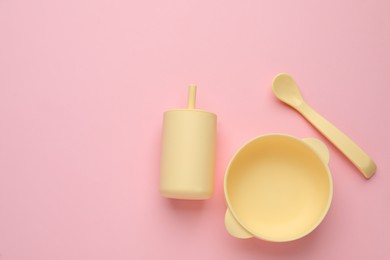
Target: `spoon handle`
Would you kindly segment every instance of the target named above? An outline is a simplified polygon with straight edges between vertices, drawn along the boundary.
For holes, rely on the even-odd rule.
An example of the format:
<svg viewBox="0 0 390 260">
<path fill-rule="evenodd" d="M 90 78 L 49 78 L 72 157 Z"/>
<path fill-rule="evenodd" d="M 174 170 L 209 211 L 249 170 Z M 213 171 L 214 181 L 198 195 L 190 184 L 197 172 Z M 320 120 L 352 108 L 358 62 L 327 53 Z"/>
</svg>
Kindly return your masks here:
<svg viewBox="0 0 390 260">
<path fill-rule="evenodd" d="M 360 171 L 364 176 L 364 177 L 368 179 L 374 174 L 376 170 L 376 166 L 373 160 L 354 142 L 346 135 L 331 123 L 319 114 L 314 110 L 307 104 L 304 102 L 299 106 L 295 107 L 297 111 L 301 113 L 309 122 L 341 151 Z"/>
</svg>

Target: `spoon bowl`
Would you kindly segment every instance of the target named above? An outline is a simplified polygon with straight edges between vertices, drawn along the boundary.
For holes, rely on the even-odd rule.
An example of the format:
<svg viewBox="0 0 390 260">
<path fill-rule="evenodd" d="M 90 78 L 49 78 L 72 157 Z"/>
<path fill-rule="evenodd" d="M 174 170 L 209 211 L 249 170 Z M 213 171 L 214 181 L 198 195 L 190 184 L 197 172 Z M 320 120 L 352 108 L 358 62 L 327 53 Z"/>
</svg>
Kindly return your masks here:
<svg viewBox="0 0 390 260">
<path fill-rule="evenodd" d="M 278 98 L 285 103 L 293 107 L 296 107 L 302 104 L 304 101 L 299 90 L 297 85 L 293 78 L 290 75 L 286 74 L 278 74 L 273 80 L 272 84 L 273 88 L 273 92 L 277 98 Z"/>
</svg>

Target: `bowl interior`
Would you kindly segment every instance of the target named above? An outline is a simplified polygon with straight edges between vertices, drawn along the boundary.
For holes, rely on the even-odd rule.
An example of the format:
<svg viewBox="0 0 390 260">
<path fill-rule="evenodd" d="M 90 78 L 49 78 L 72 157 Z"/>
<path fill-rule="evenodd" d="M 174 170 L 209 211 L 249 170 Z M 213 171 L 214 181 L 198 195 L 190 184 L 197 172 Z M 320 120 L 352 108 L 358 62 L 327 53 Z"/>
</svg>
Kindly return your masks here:
<svg viewBox="0 0 390 260">
<path fill-rule="evenodd" d="M 240 149 L 231 162 L 226 177 L 225 192 L 230 209 L 241 225 L 257 237 L 271 241 L 287 241 L 299 238 L 311 232 L 322 220 L 328 211 L 332 195 L 332 180 L 327 166 L 311 148 L 302 141 L 288 136 L 274 135 L 276 136 L 265 136 L 255 139 Z"/>
</svg>

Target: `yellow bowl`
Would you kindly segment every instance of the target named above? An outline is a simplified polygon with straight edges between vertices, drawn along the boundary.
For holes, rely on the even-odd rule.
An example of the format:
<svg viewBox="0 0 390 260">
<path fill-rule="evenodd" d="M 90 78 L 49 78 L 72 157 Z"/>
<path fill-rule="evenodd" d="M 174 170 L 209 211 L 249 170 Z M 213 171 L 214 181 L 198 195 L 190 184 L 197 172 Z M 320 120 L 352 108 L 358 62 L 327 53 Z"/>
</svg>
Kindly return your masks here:
<svg viewBox="0 0 390 260">
<path fill-rule="evenodd" d="M 298 139 L 289 135 L 273 134 L 257 137 L 241 147 L 231 160 L 225 175 L 224 189 L 228 208 L 225 218 L 225 225 L 230 234 L 239 238 L 256 237 L 267 241 L 282 242 L 298 239 L 310 233 L 319 225 L 327 213 L 331 203 L 333 191 L 332 177 L 328 167 L 329 153 L 326 146 L 320 140 L 312 138 Z"/>
</svg>

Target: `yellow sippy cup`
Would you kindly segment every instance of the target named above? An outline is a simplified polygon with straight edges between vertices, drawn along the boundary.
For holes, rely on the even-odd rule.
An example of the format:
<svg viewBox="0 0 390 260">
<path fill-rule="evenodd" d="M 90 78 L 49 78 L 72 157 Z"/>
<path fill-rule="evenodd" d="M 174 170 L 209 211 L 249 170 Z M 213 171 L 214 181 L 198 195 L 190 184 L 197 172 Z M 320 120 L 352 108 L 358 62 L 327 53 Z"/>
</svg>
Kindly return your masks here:
<svg viewBox="0 0 390 260">
<path fill-rule="evenodd" d="M 216 114 L 202 110 L 195 109 L 196 91 L 196 85 L 193 84 L 189 86 L 188 97 L 188 105 L 186 109 L 177 109 L 165 111 L 163 121 L 163 132 L 161 162 L 160 183 L 160 195 L 170 198 L 180 199 L 201 200 L 210 198 L 213 192 L 216 131 L 216 126 L 217 118 Z"/>
</svg>

